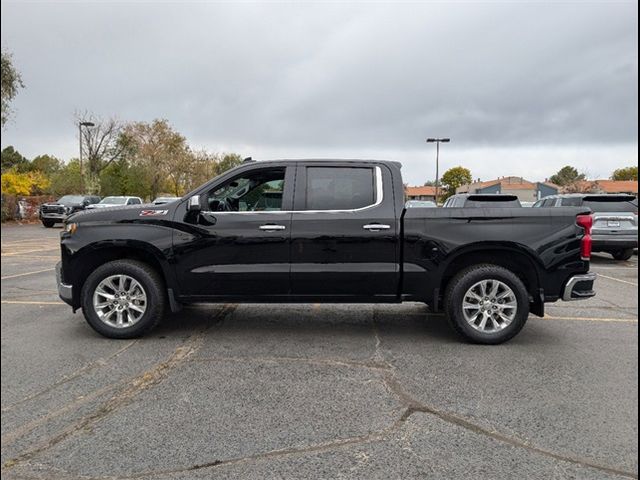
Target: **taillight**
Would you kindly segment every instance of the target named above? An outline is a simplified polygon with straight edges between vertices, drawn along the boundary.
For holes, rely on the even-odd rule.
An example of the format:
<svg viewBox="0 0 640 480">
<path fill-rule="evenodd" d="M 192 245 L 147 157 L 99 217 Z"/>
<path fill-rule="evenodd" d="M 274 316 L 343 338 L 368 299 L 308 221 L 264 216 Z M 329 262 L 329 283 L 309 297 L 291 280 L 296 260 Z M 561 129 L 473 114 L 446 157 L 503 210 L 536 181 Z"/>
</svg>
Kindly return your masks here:
<svg viewBox="0 0 640 480">
<path fill-rule="evenodd" d="M 585 232 L 581 242 L 580 254 L 583 261 L 589 261 L 591 257 L 592 249 L 592 241 L 591 234 L 593 223 L 593 217 L 590 215 L 578 215 L 576 221 L 577 225 L 583 228 Z"/>
</svg>

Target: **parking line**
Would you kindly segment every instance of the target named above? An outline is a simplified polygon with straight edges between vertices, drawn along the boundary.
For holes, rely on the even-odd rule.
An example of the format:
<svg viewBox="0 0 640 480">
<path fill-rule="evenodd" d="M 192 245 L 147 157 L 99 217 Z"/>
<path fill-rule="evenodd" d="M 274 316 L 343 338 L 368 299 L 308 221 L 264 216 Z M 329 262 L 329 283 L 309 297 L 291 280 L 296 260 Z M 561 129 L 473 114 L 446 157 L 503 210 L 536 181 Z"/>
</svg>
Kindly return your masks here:
<svg viewBox="0 0 640 480">
<path fill-rule="evenodd" d="M 47 268 L 49 269 L 45 269 L 37 271 L 23 273 L 19 274 L 4 276 L 0 278 L 0 280 L 2 280 L 20 277 L 35 274 L 52 271 L 56 269 L 54 268 Z"/>
<path fill-rule="evenodd" d="M 51 248 L 34 250 L 20 251 L 10 252 L 6 253 L 2 253 L 2 256 L 6 256 L 25 255 L 23 254 L 42 252 L 57 250 L 59 248 L 55 247 L 57 248 Z"/>
<path fill-rule="evenodd" d="M 600 277 L 601 277 L 615 281 L 622 283 L 631 285 L 637 287 L 638 287 L 638 284 L 624 280 L 619 279 L 601 274 L 597 275 Z"/>
<path fill-rule="evenodd" d="M 31 301 L 3 300 L 1 301 L 0 302 L 2 304 L 8 304 L 29 305 L 67 305 L 63 302 L 57 301 Z"/>
<path fill-rule="evenodd" d="M 566 320 L 583 321 L 606 322 L 611 322 L 634 323 L 638 323 L 638 319 L 624 318 L 610 318 L 588 317 L 560 317 L 550 316 L 545 314 L 542 320 Z"/>
</svg>

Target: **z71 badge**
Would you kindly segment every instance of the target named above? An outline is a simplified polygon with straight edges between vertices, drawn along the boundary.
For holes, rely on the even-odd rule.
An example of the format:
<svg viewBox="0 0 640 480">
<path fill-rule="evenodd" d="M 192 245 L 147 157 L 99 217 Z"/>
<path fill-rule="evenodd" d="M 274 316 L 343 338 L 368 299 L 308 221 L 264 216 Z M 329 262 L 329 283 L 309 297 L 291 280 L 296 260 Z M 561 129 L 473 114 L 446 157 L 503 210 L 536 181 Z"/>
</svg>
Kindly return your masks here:
<svg viewBox="0 0 640 480">
<path fill-rule="evenodd" d="M 167 214 L 169 210 L 142 210 L 139 215 L 140 216 L 162 216 Z"/>
</svg>

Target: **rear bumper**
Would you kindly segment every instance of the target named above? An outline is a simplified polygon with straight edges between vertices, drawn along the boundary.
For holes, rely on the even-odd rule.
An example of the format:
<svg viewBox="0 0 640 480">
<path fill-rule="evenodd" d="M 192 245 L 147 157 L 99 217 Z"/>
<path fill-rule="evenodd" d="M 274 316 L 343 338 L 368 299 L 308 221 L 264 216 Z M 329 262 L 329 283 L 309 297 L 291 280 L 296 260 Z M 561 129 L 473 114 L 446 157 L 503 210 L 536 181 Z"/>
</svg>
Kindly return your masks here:
<svg viewBox="0 0 640 480">
<path fill-rule="evenodd" d="M 63 283 L 62 278 L 62 263 L 58 262 L 55 269 L 56 271 L 56 279 L 59 297 L 66 303 L 73 307 L 73 286 L 68 284 Z"/>
<path fill-rule="evenodd" d="M 592 234 L 593 250 L 596 251 L 613 249 L 617 249 L 638 248 L 638 238 L 637 234 L 631 235 L 620 235 Z"/>
<path fill-rule="evenodd" d="M 593 291 L 593 286 L 596 279 L 596 273 L 587 273 L 585 274 L 577 275 L 570 278 L 565 286 L 562 297 L 564 301 L 570 301 L 581 300 L 593 297 L 597 294 Z"/>
</svg>

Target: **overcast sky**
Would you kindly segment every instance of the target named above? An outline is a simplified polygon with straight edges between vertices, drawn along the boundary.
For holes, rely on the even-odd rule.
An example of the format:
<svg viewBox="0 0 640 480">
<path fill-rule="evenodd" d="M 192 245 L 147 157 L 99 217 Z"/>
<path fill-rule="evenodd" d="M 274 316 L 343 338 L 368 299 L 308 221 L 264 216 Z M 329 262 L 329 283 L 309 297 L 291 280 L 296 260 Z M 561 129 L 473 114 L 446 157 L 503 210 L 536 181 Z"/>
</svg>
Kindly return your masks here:
<svg viewBox="0 0 640 480">
<path fill-rule="evenodd" d="M 414 185 L 435 177 L 435 146 L 424 143 L 426 136 L 450 136 L 452 142 L 441 149 L 441 171 L 456 165 L 468 166 L 475 177 L 487 179 L 502 175 L 520 175 L 531 180 L 543 180 L 568 163 L 595 177 L 608 177 L 614 168 L 638 163 L 638 11 L 636 2 L 541 2 L 343 3 L 33 2 L 2 2 L 1 47 L 11 52 L 26 85 L 14 102 L 15 116 L 2 132 L 2 147 L 13 145 L 28 158 L 45 152 L 66 159 L 78 154 L 73 112 L 87 110 L 101 116 L 115 116 L 123 120 L 167 119 L 196 148 L 235 152 L 258 159 L 279 158 L 381 158 L 403 161 L 406 179 Z"/>
</svg>

